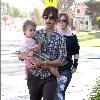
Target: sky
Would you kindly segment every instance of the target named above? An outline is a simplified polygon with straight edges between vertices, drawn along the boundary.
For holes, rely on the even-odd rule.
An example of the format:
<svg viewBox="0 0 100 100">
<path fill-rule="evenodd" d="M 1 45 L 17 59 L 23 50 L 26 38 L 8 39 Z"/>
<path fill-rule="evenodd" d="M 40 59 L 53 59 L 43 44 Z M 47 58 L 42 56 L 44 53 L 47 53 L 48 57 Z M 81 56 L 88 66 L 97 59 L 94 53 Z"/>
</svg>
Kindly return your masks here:
<svg viewBox="0 0 100 100">
<path fill-rule="evenodd" d="M 45 9 L 44 8 L 44 4 L 43 6 L 42 0 L 0 0 L 3 2 L 9 3 L 10 5 L 18 8 L 22 10 L 23 11 L 33 11 L 33 9 L 37 7 L 41 10 Z"/>
<path fill-rule="evenodd" d="M 37 7 L 42 11 L 44 8 L 44 3 L 43 5 L 42 0 L 1 0 L 2 2 L 6 2 L 10 4 L 12 6 L 13 4 L 13 6 L 18 8 L 23 11 L 27 11 L 25 12 L 29 11 L 33 11 L 33 9 Z M 87 0 L 85 0 L 74 0 L 77 2 L 83 2 Z"/>
</svg>

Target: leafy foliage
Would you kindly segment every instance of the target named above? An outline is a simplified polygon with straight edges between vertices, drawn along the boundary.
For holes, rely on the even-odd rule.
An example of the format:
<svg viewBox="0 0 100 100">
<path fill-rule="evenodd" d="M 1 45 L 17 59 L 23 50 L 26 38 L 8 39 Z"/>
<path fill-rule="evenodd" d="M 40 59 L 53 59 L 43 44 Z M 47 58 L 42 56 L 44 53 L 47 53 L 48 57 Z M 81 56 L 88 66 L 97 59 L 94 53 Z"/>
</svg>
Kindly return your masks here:
<svg viewBox="0 0 100 100">
<path fill-rule="evenodd" d="M 91 91 L 90 96 L 88 100 L 100 100 L 100 76 L 98 79 L 97 77 L 96 84 L 97 85 L 93 86 L 92 93 Z"/>
<path fill-rule="evenodd" d="M 66 12 L 70 11 L 72 6 L 75 1 L 76 0 L 58 0 L 58 8 L 59 12 L 60 10 L 64 12 Z"/>
<path fill-rule="evenodd" d="M 15 16 L 19 17 L 20 13 L 18 9 L 14 7 L 9 7 L 8 9 L 8 13 L 10 16 L 17 17 Z"/>
<path fill-rule="evenodd" d="M 15 17 L 26 17 L 27 15 L 19 10 L 18 8 L 11 6 L 7 3 L 3 2 L 1 2 L 1 12 L 2 10 L 1 14 L 3 15 L 7 15 Z"/>
<path fill-rule="evenodd" d="M 100 16 L 98 17 L 97 17 L 96 21 L 99 28 L 100 30 Z"/>
<path fill-rule="evenodd" d="M 91 16 L 92 18 L 92 23 L 93 25 L 96 24 L 96 17 L 100 16 L 100 1 L 92 0 L 85 2 L 86 7 L 87 5 L 86 14 Z"/>
<path fill-rule="evenodd" d="M 36 25 L 43 25 L 43 23 L 42 12 L 40 12 L 38 8 L 34 8 L 34 9 L 31 16 L 33 21 L 34 21 L 38 24 Z"/>
<path fill-rule="evenodd" d="M 96 16 L 100 15 L 100 1 L 91 0 L 86 2 L 85 1 L 85 5 L 88 7 L 86 11 L 86 14 L 93 16 L 98 15 Z"/>
</svg>

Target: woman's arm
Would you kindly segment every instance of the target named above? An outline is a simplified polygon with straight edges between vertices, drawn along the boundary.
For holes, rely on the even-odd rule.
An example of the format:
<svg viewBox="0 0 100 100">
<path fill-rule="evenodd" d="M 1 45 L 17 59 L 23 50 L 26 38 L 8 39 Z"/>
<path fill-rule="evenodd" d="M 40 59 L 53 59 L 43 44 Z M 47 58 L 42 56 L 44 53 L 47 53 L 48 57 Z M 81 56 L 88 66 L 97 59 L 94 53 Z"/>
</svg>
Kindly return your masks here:
<svg viewBox="0 0 100 100">
<path fill-rule="evenodd" d="M 75 34 L 73 39 L 74 43 L 74 53 L 73 51 L 74 56 L 73 65 L 71 69 L 72 74 L 73 73 L 76 72 L 78 64 L 79 54 L 80 47 L 78 41 L 77 36 Z"/>
<path fill-rule="evenodd" d="M 62 61 L 58 60 L 47 61 L 43 61 L 38 58 L 33 58 L 38 61 L 34 63 L 34 61 L 31 63 L 33 63 L 33 67 L 37 67 L 48 68 L 56 66 L 63 66 L 64 64 Z"/>
<path fill-rule="evenodd" d="M 72 66 L 71 71 L 72 73 L 76 72 L 78 64 L 79 54 L 75 54 L 74 57 L 73 68 Z"/>
<path fill-rule="evenodd" d="M 50 61 L 44 61 L 38 60 L 36 66 L 38 67 L 42 66 L 40 67 L 46 67 L 59 66 L 63 66 L 66 62 L 67 53 L 66 50 L 66 45 L 65 38 L 63 37 L 59 37 L 61 38 L 57 41 L 59 41 L 58 48 L 58 58 L 54 60 Z M 33 63 L 34 63 L 34 62 L 33 61 Z"/>
<path fill-rule="evenodd" d="M 75 54 L 74 57 L 74 59 L 79 59 L 79 54 Z"/>
<path fill-rule="evenodd" d="M 44 67 L 49 66 L 49 67 L 56 66 L 64 66 L 64 63 L 61 61 L 57 59 L 58 60 L 46 61 L 42 61 L 42 62 L 44 66 Z"/>
</svg>

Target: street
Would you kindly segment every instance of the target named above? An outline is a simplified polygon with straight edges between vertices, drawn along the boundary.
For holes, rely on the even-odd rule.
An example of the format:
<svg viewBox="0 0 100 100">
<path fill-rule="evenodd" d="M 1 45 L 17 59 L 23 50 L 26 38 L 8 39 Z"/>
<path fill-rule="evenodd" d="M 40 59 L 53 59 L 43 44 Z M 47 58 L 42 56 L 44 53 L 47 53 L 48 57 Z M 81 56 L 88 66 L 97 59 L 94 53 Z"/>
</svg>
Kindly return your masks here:
<svg viewBox="0 0 100 100">
<path fill-rule="evenodd" d="M 23 42 L 23 33 L 14 31 L 15 32 L 11 32 L 3 30 L 1 32 L 1 100 L 29 100 L 29 94 L 28 92 L 26 80 L 24 78 L 25 73 L 24 68 L 24 63 L 18 60 L 18 59 L 15 54 L 12 54 L 17 50 L 18 50 Z M 87 100 L 87 96 L 91 91 L 93 85 L 95 85 L 96 78 L 99 76 L 100 76 L 100 47 L 90 47 L 86 48 L 84 47 L 80 47 L 80 56 L 78 68 L 76 73 L 74 73 L 72 79 L 68 88 L 66 91 L 66 99 L 64 100 Z"/>
</svg>

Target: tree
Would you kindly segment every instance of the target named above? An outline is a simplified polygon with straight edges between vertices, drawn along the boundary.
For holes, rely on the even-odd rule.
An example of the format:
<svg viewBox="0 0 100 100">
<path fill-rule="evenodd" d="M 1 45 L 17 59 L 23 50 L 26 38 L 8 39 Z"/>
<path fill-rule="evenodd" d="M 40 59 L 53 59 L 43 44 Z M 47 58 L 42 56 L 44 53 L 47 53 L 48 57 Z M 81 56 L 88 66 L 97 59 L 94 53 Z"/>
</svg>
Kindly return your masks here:
<svg viewBox="0 0 100 100">
<path fill-rule="evenodd" d="M 75 1 L 76 0 L 58 0 L 58 10 L 61 11 L 66 12 L 70 11 L 72 6 Z"/>
<path fill-rule="evenodd" d="M 93 25 L 96 24 L 96 17 L 100 16 L 100 1 L 92 0 L 85 2 L 85 4 L 88 8 L 86 10 L 86 14 L 91 16 L 92 19 L 92 23 Z"/>
<path fill-rule="evenodd" d="M 1 2 L 1 13 L 2 17 L 3 15 L 7 15 L 9 4 L 7 3 Z"/>
<path fill-rule="evenodd" d="M 34 8 L 34 9 L 31 15 L 33 21 L 37 23 L 37 25 L 43 25 L 43 21 L 42 14 L 39 10 L 38 8 Z"/>
<path fill-rule="evenodd" d="M 96 21 L 99 28 L 100 30 L 100 16 L 96 18 Z"/>
<path fill-rule="evenodd" d="M 16 17 L 26 17 L 27 16 L 26 13 L 21 12 L 18 8 L 11 6 L 7 3 L 3 2 L 1 2 L 1 14 L 2 16 L 6 15 Z"/>
<path fill-rule="evenodd" d="M 10 16 L 17 17 L 21 16 L 20 15 L 20 13 L 18 9 L 14 7 L 9 7 L 9 8 L 8 12 Z"/>
<path fill-rule="evenodd" d="M 71 13 L 72 15 L 72 8 L 71 8 L 75 1 L 76 0 L 58 0 L 58 11 L 61 12 L 65 12 L 69 14 Z M 41 1 L 44 3 L 44 0 Z"/>
<path fill-rule="evenodd" d="M 27 17 L 27 13 L 21 12 L 18 8 L 11 6 L 13 7 L 9 6 L 8 10 L 8 14 L 9 16 L 18 17 Z"/>
</svg>

